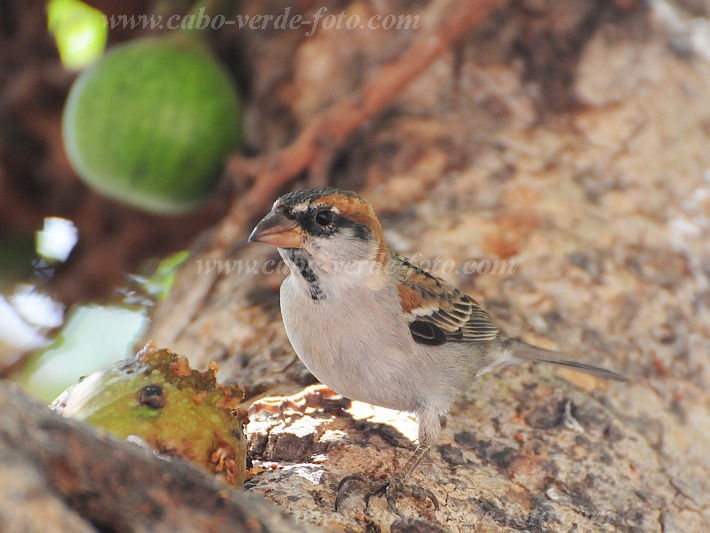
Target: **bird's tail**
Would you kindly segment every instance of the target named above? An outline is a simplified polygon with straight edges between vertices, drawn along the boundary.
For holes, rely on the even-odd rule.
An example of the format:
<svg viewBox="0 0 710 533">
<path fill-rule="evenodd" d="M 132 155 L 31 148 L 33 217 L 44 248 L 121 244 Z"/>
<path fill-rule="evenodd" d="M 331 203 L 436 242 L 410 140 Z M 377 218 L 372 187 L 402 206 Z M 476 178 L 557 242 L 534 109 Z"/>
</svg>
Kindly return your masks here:
<svg viewBox="0 0 710 533">
<path fill-rule="evenodd" d="M 604 379 L 609 379 L 621 381 L 627 381 L 628 379 L 625 375 L 586 363 L 578 361 L 568 355 L 536 347 L 515 339 L 509 339 L 509 348 L 515 362 L 523 362 L 527 361 L 552 364 L 569 367 L 573 369 L 594 375 Z"/>
</svg>

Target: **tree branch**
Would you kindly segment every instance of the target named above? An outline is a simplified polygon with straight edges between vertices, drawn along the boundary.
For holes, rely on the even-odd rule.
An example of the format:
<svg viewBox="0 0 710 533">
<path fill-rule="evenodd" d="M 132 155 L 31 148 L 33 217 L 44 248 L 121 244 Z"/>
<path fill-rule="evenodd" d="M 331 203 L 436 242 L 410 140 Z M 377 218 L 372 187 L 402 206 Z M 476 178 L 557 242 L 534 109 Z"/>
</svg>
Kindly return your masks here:
<svg viewBox="0 0 710 533">
<path fill-rule="evenodd" d="M 341 147 L 355 130 L 384 110 L 391 101 L 459 38 L 485 20 L 492 11 L 503 4 L 505 0 L 470 0 L 462 2 L 453 2 L 450 10 L 432 34 L 416 41 L 401 58 L 381 68 L 365 85 L 355 92 L 345 96 L 315 117 L 309 123 L 292 143 L 275 154 L 270 154 L 249 161 L 235 156 L 228 164 L 227 175 L 234 179 L 256 174 L 256 178 L 252 187 L 234 206 L 230 214 L 233 224 L 224 226 L 219 237 L 222 243 L 232 243 L 243 233 L 244 227 L 271 204 L 280 190 L 311 165 L 326 144 L 331 153 Z"/>
</svg>

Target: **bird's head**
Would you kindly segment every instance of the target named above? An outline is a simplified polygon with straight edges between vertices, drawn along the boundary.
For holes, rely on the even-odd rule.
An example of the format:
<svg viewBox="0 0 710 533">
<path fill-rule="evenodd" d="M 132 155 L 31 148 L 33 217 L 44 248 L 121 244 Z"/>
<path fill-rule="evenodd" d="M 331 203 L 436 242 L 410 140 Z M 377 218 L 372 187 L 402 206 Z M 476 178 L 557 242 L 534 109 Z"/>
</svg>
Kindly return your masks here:
<svg viewBox="0 0 710 533">
<path fill-rule="evenodd" d="M 282 250 L 289 249 L 302 249 L 329 271 L 333 266 L 350 264 L 354 262 L 367 261 L 383 262 L 386 250 L 382 229 L 371 205 L 353 192 L 332 188 L 319 188 L 288 193 L 276 200 L 270 213 L 259 222 L 249 237 L 249 242 L 257 242 L 275 246 Z"/>
</svg>

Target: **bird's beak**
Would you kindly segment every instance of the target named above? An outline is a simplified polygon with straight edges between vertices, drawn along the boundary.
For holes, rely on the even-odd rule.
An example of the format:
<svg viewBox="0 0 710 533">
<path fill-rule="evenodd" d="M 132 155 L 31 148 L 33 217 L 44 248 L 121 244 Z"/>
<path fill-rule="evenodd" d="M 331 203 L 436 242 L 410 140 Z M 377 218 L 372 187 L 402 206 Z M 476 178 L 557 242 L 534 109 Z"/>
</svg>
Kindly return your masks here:
<svg viewBox="0 0 710 533">
<path fill-rule="evenodd" d="M 262 243 L 282 248 L 302 248 L 304 235 L 297 222 L 286 218 L 283 214 L 278 211 L 272 211 L 257 224 L 248 239 L 248 242 L 255 242 Z"/>
</svg>

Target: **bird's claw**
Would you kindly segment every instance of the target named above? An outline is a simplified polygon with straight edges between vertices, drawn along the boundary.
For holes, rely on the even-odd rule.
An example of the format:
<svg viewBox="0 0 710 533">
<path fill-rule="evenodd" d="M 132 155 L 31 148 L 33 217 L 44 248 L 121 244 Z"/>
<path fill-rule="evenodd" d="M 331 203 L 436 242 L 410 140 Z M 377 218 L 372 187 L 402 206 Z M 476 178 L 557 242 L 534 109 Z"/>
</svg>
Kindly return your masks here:
<svg viewBox="0 0 710 533">
<path fill-rule="evenodd" d="M 348 486 L 352 483 L 354 483 L 366 493 L 368 497 L 376 492 L 372 490 L 373 481 L 368 482 L 362 479 L 359 475 L 353 474 L 354 475 L 349 475 L 341 479 L 336 490 L 335 511 L 339 511 L 340 505 L 342 501 L 348 492 Z M 380 488 L 377 490 L 381 490 L 381 486 Z"/>
<path fill-rule="evenodd" d="M 424 500 L 428 498 L 432 503 L 435 509 L 439 511 L 439 504 L 437 498 L 430 490 L 417 486 L 405 485 L 402 476 L 395 475 L 387 480 L 368 481 L 357 475 L 349 475 L 342 479 L 338 485 L 335 504 L 335 510 L 338 511 L 343 500 L 349 491 L 348 488 L 351 484 L 354 484 L 366 493 L 366 503 L 369 502 L 370 497 L 383 493 L 391 509 L 401 518 L 405 518 L 403 514 L 399 511 L 396 505 L 396 500 L 398 495 L 402 494 L 413 497 L 419 500 Z"/>
<path fill-rule="evenodd" d="M 416 485 L 405 485 L 403 479 L 398 476 L 394 476 L 388 483 L 384 491 L 388 503 L 393 512 L 404 518 L 402 514 L 398 510 L 396 506 L 396 499 L 399 494 L 403 494 L 414 498 L 421 501 L 428 499 L 432 502 L 435 510 L 439 510 L 439 504 L 435 495 L 429 490 Z"/>
</svg>

